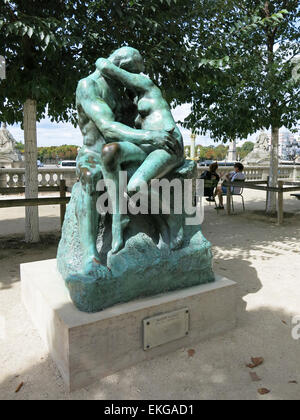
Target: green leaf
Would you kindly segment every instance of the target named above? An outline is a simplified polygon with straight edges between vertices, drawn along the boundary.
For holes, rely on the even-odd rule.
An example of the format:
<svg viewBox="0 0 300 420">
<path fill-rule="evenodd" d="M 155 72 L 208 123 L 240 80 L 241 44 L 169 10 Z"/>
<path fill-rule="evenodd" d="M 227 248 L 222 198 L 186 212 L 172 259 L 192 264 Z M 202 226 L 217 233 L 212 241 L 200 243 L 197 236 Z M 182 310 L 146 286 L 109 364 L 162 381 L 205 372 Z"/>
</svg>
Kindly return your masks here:
<svg viewBox="0 0 300 420">
<path fill-rule="evenodd" d="M 29 37 L 30 39 L 32 37 L 33 33 L 33 28 L 31 27 L 30 26 L 27 30 L 27 34 Z"/>
<path fill-rule="evenodd" d="M 50 39 L 50 35 L 48 33 L 45 37 L 44 41 L 46 46 L 47 47 L 49 43 Z"/>
</svg>

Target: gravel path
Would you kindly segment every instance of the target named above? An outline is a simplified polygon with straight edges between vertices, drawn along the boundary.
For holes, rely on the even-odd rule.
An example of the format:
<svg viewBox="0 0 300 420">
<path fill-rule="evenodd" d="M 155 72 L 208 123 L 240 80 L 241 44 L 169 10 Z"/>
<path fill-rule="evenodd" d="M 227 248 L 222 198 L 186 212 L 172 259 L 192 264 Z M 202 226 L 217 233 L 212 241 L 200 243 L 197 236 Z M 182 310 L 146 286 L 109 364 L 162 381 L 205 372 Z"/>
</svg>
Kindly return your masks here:
<svg viewBox="0 0 300 420">
<path fill-rule="evenodd" d="M 22 242 L 24 219 L 24 208 L 0 209 L 0 399 L 227 399 L 300 399 L 300 341 L 292 338 L 292 318 L 300 313 L 300 201 L 285 196 L 285 209 L 295 215 L 287 218 L 284 225 L 279 227 L 260 213 L 264 206 L 264 194 L 249 190 L 245 192 L 246 202 L 246 214 L 238 213 L 240 208 L 237 203 L 237 214 L 229 217 L 223 212 L 216 213 L 212 206 L 206 206 L 203 232 L 213 245 L 215 272 L 238 282 L 239 298 L 237 328 L 228 333 L 202 342 L 194 346 L 195 354 L 189 357 L 188 348 L 181 349 L 171 354 L 140 364 L 104 379 L 87 388 L 70 394 L 66 392 L 62 379 L 33 326 L 21 302 L 19 268 L 20 263 L 46 259 L 55 257 L 59 232 L 59 206 L 40 206 L 40 229 L 44 232 L 42 244 L 29 246 Z M 246 366 L 252 357 L 264 357 L 264 363 L 252 370 Z M 257 382 L 252 380 L 249 372 L 255 372 L 261 380 Z M 258 388 L 266 388 L 271 391 L 263 396 L 258 393 Z M 23 385 L 18 393 L 14 392 L 23 381 Z"/>
</svg>

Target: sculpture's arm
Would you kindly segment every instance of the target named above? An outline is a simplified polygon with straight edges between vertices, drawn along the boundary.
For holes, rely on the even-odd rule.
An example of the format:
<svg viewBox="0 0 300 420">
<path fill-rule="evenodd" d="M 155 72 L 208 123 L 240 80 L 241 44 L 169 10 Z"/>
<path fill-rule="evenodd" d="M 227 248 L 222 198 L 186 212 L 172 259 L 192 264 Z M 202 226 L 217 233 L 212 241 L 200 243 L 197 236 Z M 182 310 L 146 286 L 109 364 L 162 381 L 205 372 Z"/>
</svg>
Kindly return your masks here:
<svg viewBox="0 0 300 420">
<path fill-rule="evenodd" d="M 91 79 L 84 79 L 79 82 L 76 93 L 77 99 L 85 113 L 95 124 L 103 136 L 107 143 L 118 141 L 118 142 L 127 141 L 139 145 L 149 142 L 157 149 L 161 148 L 170 152 L 174 151 L 174 147 L 173 143 L 172 134 L 164 130 L 148 130 L 134 129 L 124 124 L 115 121 L 114 113 L 102 98 L 96 94 L 97 90 L 97 86 L 95 81 Z"/>
<path fill-rule="evenodd" d="M 102 99 L 95 93 L 96 89 L 95 82 L 91 80 L 82 79 L 79 83 L 77 90 L 77 98 L 85 113 L 95 124 L 104 137 L 107 142 L 120 141 L 129 141 L 136 144 L 141 144 L 151 140 L 154 133 L 149 130 L 142 130 L 134 129 L 123 124 L 115 121 L 115 117 L 113 112 L 103 99 Z"/>
<path fill-rule="evenodd" d="M 129 88 L 133 88 L 143 92 L 148 90 L 154 86 L 154 84 L 151 79 L 144 75 L 140 74 L 132 73 L 118 67 L 112 63 L 108 60 L 103 58 L 99 58 L 96 62 L 96 67 L 100 72 L 104 76 L 112 79 L 120 81 L 125 87 Z"/>
</svg>

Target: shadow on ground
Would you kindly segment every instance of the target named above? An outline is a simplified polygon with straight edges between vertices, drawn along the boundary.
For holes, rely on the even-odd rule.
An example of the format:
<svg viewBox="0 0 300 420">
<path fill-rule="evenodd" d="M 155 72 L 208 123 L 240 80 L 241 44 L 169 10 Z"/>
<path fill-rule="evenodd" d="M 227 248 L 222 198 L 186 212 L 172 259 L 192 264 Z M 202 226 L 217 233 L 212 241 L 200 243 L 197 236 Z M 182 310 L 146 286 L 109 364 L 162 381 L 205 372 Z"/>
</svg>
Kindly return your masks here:
<svg viewBox="0 0 300 420">
<path fill-rule="evenodd" d="M 237 281 L 239 299 L 237 328 L 227 333 L 199 343 L 193 346 L 195 353 L 193 357 L 189 356 L 187 348 L 136 365 L 99 381 L 87 387 L 69 394 L 57 369 L 47 352 L 22 305 L 18 304 L 21 312 L 19 332 L 14 330 L 14 334 L 25 332 L 22 342 L 27 348 L 26 355 L 20 354 L 14 357 L 24 357 L 22 366 L 27 365 L 27 368 L 13 370 L 0 382 L 0 395 L 2 399 L 121 399 L 252 399 L 298 399 L 300 390 L 300 373 L 299 369 L 300 343 L 291 338 L 291 314 L 283 309 L 276 309 L 263 305 L 259 308 L 247 310 L 246 298 L 251 294 L 259 293 L 262 286 L 256 271 L 249 262 L 236 258 L 215 258 L 216 271 Z M 264 356 L 265 363 L 254 370 L 261 379 L 258 383 L 252 381 L 246 364 L 250 362 L 250 357 Z M 8 337 L 9 342 L 7 351 L 18 352 L 18 347 L 14 342 L 14 337 Z M 270 393 L 262 397 L 256 390 L 263 387 L 270 389 Z M 14 392 L 21 382 L 25 382 L 19 393 Z M 51 254 L 56 246 L 52 245 Z M 298 384 L 289 382 L 297 380 Z"/>
<path fill-rule="evenodd" d="M 8 319 L 7 340 L 1 342 L 0 350 L 4 355 L 1 364 L 0 398 L 5 399 L 199 399 L 299 399 L 300 391 L 300 340 L 294 340 L 291 335 L 291 319 L 298 307 L 299 301 L 299 290 L 296 273 L 299 262 L 300 242 L 300 220 L 297 215 L 280 227 L 239 213 L 236 205 L 236 215 L 217 214 L 213 208 L 206 207 L 203 232 L 213 245 L 215 272 L 237 282 L 239 300 L 237 329 L 194 345 L 194 356 L 190 357 L 187 348 L 136 365 L 71 394 L 67 393 L 61 377 L 45 348 L 20 301 L 19 274 L 19 263 L 54 258 L 56 254 L 56 243 L 46 244 L 44 248 L 24 249 L 0 247 L 0 253 L 7 252 L 1 260 L 0 286 L 10 290 L 3 291 L 3 306 Z M 250 362 L 250 357 L 264 357 L 264 363 L 253 370 L 262 379 L 258 382 L 252 381 L 246 364 Z M 256 391 L 263 386 L 272 392 L 262 396 Z M 19 392 L 14 392 L 21 381 L 25 383 Z M 258 199 L 255 203 L 260 208 L 264 201 Z M 6 265 L 6 272 L 2 270 L 4 260 Z M 14 307 L 8 300 L 11 294 Z"/>
<path fill-rule="evenodd" d="M 0 382 L 0 395 L 3 400 L 66 399 L 76 400 L 87 399 L 115 399 L 119 400 L 130 399 L 146 400 L 155 399 L 213 400 L 258 399 L 299 399 L 300 385 L 299 365 L 300 345 L 291 338 L 291 325 L 281 323 L 280 319 L 288 319 L 289 315 L 283 311 L 276 311 L 263 307 L 247 314 L 247 330 L 240 320 L 237 328 L 230 332 L 194 345 L 194 356 L 190 357 L 187 348 L 141 363 L 101 380 L 87 387 L 69 394 L 53 361 L 47 356 L 42 360 L 32 361 L 30 367 L 21 371 L 16 371 Z M 245 366 L 253 356 L 264 357 L 264 364 L 252 370 Z M 251 380 L 250 371 L 256 373 L 261 380 L 255 383 Z M 258 388 L 267 388 L 271 393 L 261 396 L 258 392 Z M 19 393 L 14 392 L 22 381 L 24 384 Z"/>
<path fill-rule="evenodd" d="M 39 243 L 31 244 L 25 243 L 23 235 L 11 235 L 8 237 L 0 237 L 0 290 L 10 288 L 15 283 L 20 281 L 20 264 L 30 262 L 37 261 L 43 259 L 48 259 L 56 257 L 57 248 L 60 237 L 60 232 L 49 234 L 41 234 L 41 240 Z"/>
<path fill-rule="evenodd" d="M 25 233 L 25 217 L 14 217 L 13 213 L 9 218 L 7 214 L 5 216 L 0 213 L 0 243 L 3 237 L 4 238 L 8 236 L 12 236 L 19 237 L 21 231 L 23 238 Z M 60 228 L 60 218 L 56 216 L 51 216 L 47 217 L 42 215 L 39 219 L 40 232 L 45 233 L 55 231 L 56 233 Z"/>
</svg>

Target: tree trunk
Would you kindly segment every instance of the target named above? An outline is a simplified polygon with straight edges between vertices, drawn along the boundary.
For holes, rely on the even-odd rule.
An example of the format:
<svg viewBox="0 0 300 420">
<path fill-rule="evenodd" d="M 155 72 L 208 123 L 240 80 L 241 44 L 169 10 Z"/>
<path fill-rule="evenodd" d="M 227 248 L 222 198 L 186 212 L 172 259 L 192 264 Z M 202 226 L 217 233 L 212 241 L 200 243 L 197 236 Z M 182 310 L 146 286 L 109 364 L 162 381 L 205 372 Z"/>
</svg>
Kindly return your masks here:
<svg viewBox="0 0 300 420">
<path fill-rule="evenodd" d="M 36 123 L 36 100 L 27 99 L 24 105 L 24 126 L 25 160 L 25 198 L 38 198 L 38 179 L 37 156 L 37 146 Z M 35 242 L 39 242 L 39 225 L 38 206 L 33 207 L 26 207 L 25 212 L 25 241 L 33 243 Z"/>
<path fill-rule="evenodd" d="M 271 133 L 271 148 L 270 159 L 269 182 L 269 186 L 273 187 L 277 187 L 278 179 L 278 155 L 279 133 L 279 128 L 275 127 L 272 127 Z M 277 209 L 276 208 L 276 192 L 269 192 L 268 195 L 267 205 L 266 210 L 267 214 L 275 214 Z"/>
</svg>

